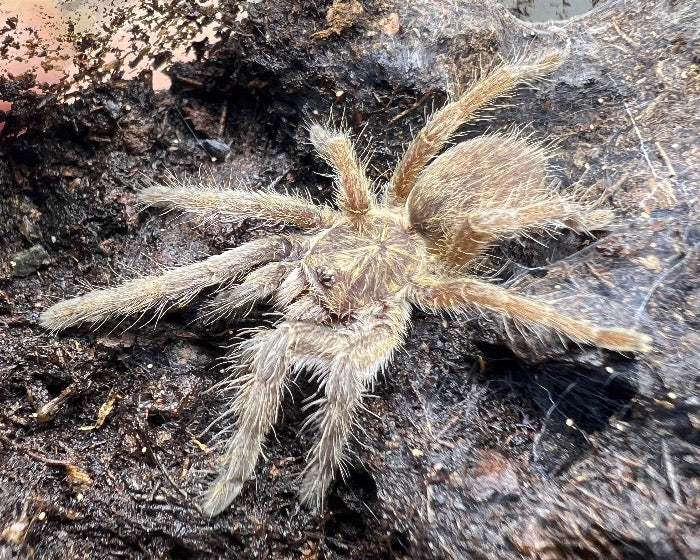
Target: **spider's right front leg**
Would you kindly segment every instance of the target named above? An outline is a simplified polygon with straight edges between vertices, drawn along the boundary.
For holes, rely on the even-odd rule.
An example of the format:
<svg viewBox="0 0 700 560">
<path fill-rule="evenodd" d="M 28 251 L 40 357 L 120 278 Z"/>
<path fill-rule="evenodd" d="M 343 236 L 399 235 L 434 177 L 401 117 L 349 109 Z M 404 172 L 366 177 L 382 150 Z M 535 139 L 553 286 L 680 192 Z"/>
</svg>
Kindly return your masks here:
<svg viewBox="0 0 700 560">
<path fill-rule="evenodd" d="M 228 443 L 223 456 L 223 468 L 205 495 L 203 510 L 212 517 L 224 510 L 240 492 L 244 484 L 252 475 L 266 437 L 277 417 L 290 369 L 310 369 L 318 372 L 325 395 L 318 400 L 319 408 L 308 420 L 318 428 L 319 439 L 310 452 L 301 491 L 302 498 L 306 503 L 321 508 L 325 494 L 343 460 L 346 445 L 365 391 L 402 341 L 410 313 L 410 306 L 403 301 L 385 312 L 383 318 L 375 318 L 356 328 L 334 328 L 305 321 L 289 321 L 281 323 L 276 329 L 264 330 L 242 344 L 236 356 L 245 372 L 242 376 L 225 381 L 218 387 L 224 390 L 237 390 L 238 394 L 230 408 L 219 419 L 236 416 L 235 433 Z"/>
<path fill-rule="evenodd" d="M 262 453 L 265 438 L 277 419 L 284 390 L 287 386 L 290 367 L 317 366 L 327 362 L 331 357 L 327 350 L 336 346 L 341 337 L 336 330 L 309 322 L 295 321 L 285 321 L 273 329 L 261 330 L 250 339 L 242 343 L 230 358 L 235 363 L 234 368 L 239 369 L 244 373 L 225 380 L 211 388 L 225 392 L 238 392 L 232 404 L 215 422 L 235 416 L 234 434 L 227 443 L 222 458 L 223 466 L 217 477 L 207 490 L 204 498 L 203 511 L 211 516 L 219 514 L 238 496 L 244 484 L 253 474 L 258 458 Z M 325 343 L 323 349 L 317 349 L 319 339 Z"/>
<path fill-rule="evenodd" d="M 151 309 L 156 309 L 156 317 L 171 307 L 183 306 L 193 299 L 203 288 L 234 280 L 242 274 L 261 264 L 285 258 L 291 254 L 296 242 L 294 237 L 274 236 L 250 242 L 199 262 L 175 268 L 162 274 L 133 279 L 115 288 L 95 290 L 85 295 L 67 300 L 54 305 L 41 314 L 40 321 L 45 328 L 56 331 L 84 322 L 100 322 L 119 316 L 142 314 Z"/>
<path fill-rule="evenodd" d="M 232 358 L 239 362 L 235 367 L 240 367 L 245 373 L 226 381 L 213 388 L 239 392 L 231 406 L 218 420 L 236 415 L 235 433 L 228 442 L 222 457 L 223 466 L 217 477 L 207 490 L 204 497 L 203 511 L 210 516 L 215 516 L 227 508 L 240 492 L 244 484 L 252 475 L 259 456 L 262 452 L 264 439 L 277 418 L 288 375 L 287 349 L 289 345 L 289 332 L 285 327 L 263 330 L 239 346 L 238 351 Z"/>
<path fill-rule="evenodd" d="M 234 368 L 242 370 L 242 375 L 232 377 L 211 388 L 225 392 L 238 392 L 232 404 L 215 422 L 223 420 L 232 416 L 236 416 L 235 432 L 226 445 L 222 458 L 223 466 L 217 477 L 207 490 L 204 498 L 203 511 L 213 517 L 228 507 L 241 491 L 244 484 L 253 474 L 258 458 L 262 453 L 265 438 L 277 419 L 284 390 L 287 386 L 290 367 L 322 367 L 331 357 L 327 350 L 335 346 L 342 337 L 333 329 L 312 323 L 300 321 L 285 321 L 273 329 L 261 330 L 250 339 L 242 343 L 230 359 L 235 362 Z M 319 339 L 325 343 L 323 350 L 317 349 Z"/>
</svg>

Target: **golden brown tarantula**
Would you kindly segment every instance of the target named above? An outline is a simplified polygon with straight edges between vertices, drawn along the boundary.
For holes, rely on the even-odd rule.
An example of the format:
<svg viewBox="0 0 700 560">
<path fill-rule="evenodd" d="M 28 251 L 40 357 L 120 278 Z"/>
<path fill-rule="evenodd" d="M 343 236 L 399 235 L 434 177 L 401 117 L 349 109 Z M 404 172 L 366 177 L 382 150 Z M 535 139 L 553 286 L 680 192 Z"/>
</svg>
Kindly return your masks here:
<svg viewBox="0 0 700 560">
<path fill-rule="evenodd" d="M 336 470 L 343 465 L 344 451 L 365 392 L 404 340 L 413 306 L 433 312 L 463 313 L 485 311 L 499 314 L 536 334 L 547 329 L 575 342 L 621 351 L 647 351 L 650 338 L 632 330 L 603 327 L 566 315 L 547 304 L 466 274 L 486 249 L 507 238 L 544 229 L 569 228 L 579 232 L 601 229 L 611 221 L 611 211 L 555 192 L 549 182 L 545 149 L 513 134 L 490 134 L 456 144 L 440 154 L 459 128 L 491 100 L 554 70 L 563 56 L 554 52 L 531 62 L 521 61 L 496 67 L 436 113 L 412 141 L 378 198 L 347 133 L 311 125 L 311 143 L 335 170 L 337 210 L 315 205 L 304 197 L 283 195 L 271 191 L 227 190 L 174 183 L 149 187 L 139 193 L 142 203 L 178 209 L 205 217 L 236 220 L 255 218 L 293 225 L 306 232 L 269 236 L 157 276 L 138 277 L 115 288 L 98 290 L 54 305 L 40 316 L 43 326 L 55 331 L 83 322 L 101 322 L 112 318 L 183 306 L 208 286 L 223 286 L 216 299 L 217 315 L 224 316 L 269 296 L 282 317 L 273 328 L 262 328 L 238 346 L 230 357 L 237 372 L 218 386 L 237 395 L 223 417 L 235 416 L 235 433 L 227 442 L 221 471 L 206 493 L 203 510 L 212 516 L 226 509 L 252 475 L 266 437 L 278 416 L 282 396 L 293 372 L 310 372 L 324 392 L 308 422 L 318 429 L 317 441 L 308 454 L 301 487 L 302 501 L 321 507 Z"/>
</svg>

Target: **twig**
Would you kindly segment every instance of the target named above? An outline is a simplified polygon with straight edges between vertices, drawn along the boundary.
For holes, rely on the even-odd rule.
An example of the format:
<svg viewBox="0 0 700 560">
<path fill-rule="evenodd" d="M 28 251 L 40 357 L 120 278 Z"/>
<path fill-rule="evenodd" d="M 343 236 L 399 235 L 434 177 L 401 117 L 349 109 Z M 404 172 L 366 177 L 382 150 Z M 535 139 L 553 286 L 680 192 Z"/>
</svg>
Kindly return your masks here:
<svg viewBox="0 0 700 560">
<path fill-rule="evenodd" d="M 389 120 L 389 124 L 392 124 L 410 113 L 416 109 L 426 101 L 436 90 L 436 88 L 432 87 L 413 104 L 409 107 Z"/>
<path fill-rule="evenodd" d="M 225 130 L 225 126 L 228 110 L 228 100 L 223 102 L 218 125 L 218 129 L 217 133 L 219 137 L 223 136 Z"/>
<path fill-rule="evenodd" d="M 175 74 L 171 77 L 176 80 L 187 85 L 192 86 L 198 88 L 204 88 L 204 83 L 200 81 L 180 75 Z"/>
<path fill-rule="evenodd" d="M 67 468 L 73 466 L 69 461 L 50 458 L 43 455 L 23 445 L 13 441 L 3 434 L 0 434 L 0 440 L 10 447 L 12 447 L 25 454 L 29 457 L 37 461 L 50 466 Z"/>
<path fill-rule="evenodd" d="M 198 513 L 202 513 L 201 507 L 196 503 L 191 503 L 188 494 L 177 484 L 163 464 L 152 446 L 145 440 L 144 442 L 151 456 L 172 487 L 186 500 L 187 505 L 194 508 Z"/>
<path fill-rule="evenodd" d="M 645 142 L 629 107 L 626 101 L 623 101 L 623 105 L 627 114 L 632 122 L 633 128 L 639 140 L 641 150 L 645 160 L 650 169 L 653 176 L 658 180 L 658 176 L 651 162 L 646 146 Z"/>
<path fill-rule="evenodd" d="M 675 470 L 668 451 L 668 447 L 665 439 L 662 439 L 662 451 L 666 473 L 672 493 L 673 499 L 676 504 L 681 504 L 682 502 L 680 491 L 675 475 Z"/>
<path fill-rule="evenodd" d="M 615 30 L 628 44 L 636 49 L 640 49 L 641 45 L 627 34 L 622 31 L 618 25 L 617 22 L 613 21 L 612 26 Z"/>
<path fill-rule="evenodd" d="M 279 175 L 273 179 L 273 180 L 268 186 L 269 189 L 272 190 L 276 188 L 289 173 L 291 170 L 291 168 L 284 171 Z"/>
<path fill-rule="evenodd" d="M 670 177 L 674 177 L 677 175 L 675 170 L 671 163 L 669 158 L 666 152 L 662 146 L 659 142 L 654 142 L 655 145 L 668 169 L 669 175 Z"/>
<path fill-rule="evenodd" d="M 431 484 L 427 483 L 426 486 L 426 509 L 427 519 L 429 524 L 434 524 L 436 520 L 435 512 L 432 506 L 433 492 Z"/>
</svg>

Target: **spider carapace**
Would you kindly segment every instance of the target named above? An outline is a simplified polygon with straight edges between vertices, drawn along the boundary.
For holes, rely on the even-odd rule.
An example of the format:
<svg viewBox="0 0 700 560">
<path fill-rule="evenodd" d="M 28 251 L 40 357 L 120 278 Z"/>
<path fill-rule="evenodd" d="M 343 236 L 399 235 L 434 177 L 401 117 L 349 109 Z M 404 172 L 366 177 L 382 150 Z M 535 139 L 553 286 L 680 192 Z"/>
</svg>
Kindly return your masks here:
<svg viewBox="0 0 700 560">
<path fill-rule="evenodd" d="M 426 274 L 425 270 L 430 259 L 425 249 L 425 243 L 419 235 L 410 233 L 400 225 L 401 215 L 382 212 L 364 217 L 361 225 L 349 221 L 332 227 L 315 242 L 303 262 L 320 305 L 337 318 L 341 318 L 369 305 L 395 296 L 416 280 Z"/>
</svg>

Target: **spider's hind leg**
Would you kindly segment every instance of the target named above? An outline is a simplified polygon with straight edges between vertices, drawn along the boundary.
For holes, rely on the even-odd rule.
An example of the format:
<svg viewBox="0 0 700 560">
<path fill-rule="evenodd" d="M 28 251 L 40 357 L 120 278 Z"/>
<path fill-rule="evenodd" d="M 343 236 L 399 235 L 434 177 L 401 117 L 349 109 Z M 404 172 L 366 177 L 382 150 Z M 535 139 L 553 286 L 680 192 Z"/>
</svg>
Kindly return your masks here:
<svg viewBox="0 0 700 560">
<path fill-rule="evenodd" d="M 587 321 L 574 318 L 561 313 L 546 303 L 514 293 L 508 289 L 471 278 L 459 278 L 435 281 L 415 286 L 411 299 L 420 307 L 435 312 L 447 312 L 458 314 L 473 310 L 487 310 L 501 314 L 533 329 L 542 328 L 554 331 L 577 343 L 588 344 L 621 352 L 646 352 L 651 350 L 651 340 L 649 336 L 630 329 L 602 327 Z"/>
<path fill-rule="evenodd" d="M 542 145 L 513 133 L 486 135 L 460 143 L 440 155 L 423 170 L 406 202 L 405 211 L 412 226 L 429 240 L 450 263 L 460 265 L 467 263 L 489 245 L 515 235 L 566 227 L 582 232 L 604 229 L 612 220 L 612 211 L 583 196 L 578 197 L 559 193 L 552 185 L 552 178 L 548 175 L 547 149 Z"/>
</svg>

